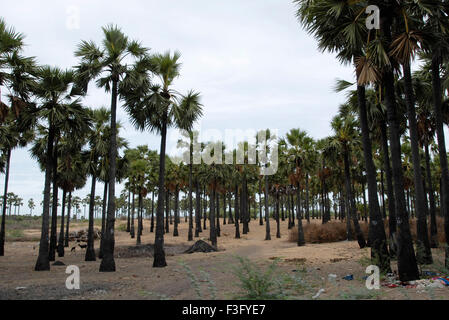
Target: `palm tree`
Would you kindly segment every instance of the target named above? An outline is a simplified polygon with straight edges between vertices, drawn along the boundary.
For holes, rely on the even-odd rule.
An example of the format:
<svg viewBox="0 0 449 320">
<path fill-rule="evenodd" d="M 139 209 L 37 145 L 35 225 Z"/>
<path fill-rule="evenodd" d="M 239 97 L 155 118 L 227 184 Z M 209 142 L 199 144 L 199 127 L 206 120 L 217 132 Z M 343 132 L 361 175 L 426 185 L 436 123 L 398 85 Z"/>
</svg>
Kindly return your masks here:
<svg viewBox="0 0 449 320">
<path fill-rule="evenodd" d="M 104 255 L 100 267 L 100 272 L 115 272 L 114 247 L 115 242 L 114 237 L 115 213 L 115 187 L 116 175 L 117 139 L 116 124 L 117 104 L 119 96 L 119 88 L 122 84 L 124 78 L 129 71 L 125 59 L 130 56 L 134 58 L 139 59 L 146 55 L 148 50 L 142 47 L 139 42 L 129 40 L 119 28 L 112 25 L 103 28 L 104 37 L 103 46 L 101 49 L 93 42 L 82 41 L 74 55 L 81 58 L 81 63 L 77 66 L 78 76 L 78 89 L 86 94 L 89 81 L 98 77 L 97 86 L 104 88 L 107 92 L 111 92 L 111 129 L 109 149 L 109 182 L 108 201 L 106 230 L 103 241 L 104 247 Z"/>
<path fill-rule="evenodd" d="M 332 148 L 342 154 L 344 163 L 345 185 L 346 196 L 348 197 L 347 203 L 349 204 L 349 208 L 348 221 L 351 216 L 353 222 L 357 238 L 360 248 L 364 248 L 366 244 L 363 234 L 358 223 L 354 196 L 351 184 L 350 162 L 351 144 L 357 143 L 355 128 L 356 123 L 354 118 L 351 116 L 342 117 L 337 115 L 332 121 L 331 126 L 335 133 L 335 137 L 330 140 L 329 148 Z"/>
<path fill-rule="evenodd" d="M 153 55 L 148 62 L 149 66 L 146 70 L 153 73 L 158 77 L 160 84 L 156 85 L 152 85 L 150 81 L 144 81 L 150 77 L 140 77 L 140 79 L 144 78 L 136 88 L 130 84 L 127 90 L 126 106 L 132 118 L 135 125 L 142 130 L 146 128 L 150 130 L 161 134 L 160 158 L 158 192 L 158 203 L 156 217 L 156 227 L 154 260 L 153 267 L 166 267 L 163 234 L 164 236 L 163 223 L 164 202 L 166 196 L 164 188 L 165 184 L 165 167 L 167 128 L 174 127 L 182 130 L 191 131 L 193 125 L 202 114 L 202 107 L 199 94 L 191 91 L 185 96 L 181 95 L 172 89 L 173 82 L 180 74 L 180 55 L 177 51 L 173 54 L 166 52 L 166 53 Z M 136 70 L 139 71 L 140 66 L 136 66 Z"/>
<path fill-rule="evenodd" d="M 23 45 L 23 35 L 17 32 L 12 28 L 8 28 L 4 20 L 0 18 L 0 132 L 1 166 L 0 171 L 5 173 L 4 193 L 3 198 L 2 217 L 2 221 L 0 229 L 0 256 L 4 256 L 5 230 L 5 225 L 10 167 L 11 151 L 17 147 L 24 147 L 33 137 L 31 129 L 33 124 L 32 118 L 27 117 L 28 109 L 30 109 L 29 100 L 30 91 L 33 84 L 34 79 L 32 75 L 34 73 L 35 63 L 33 58 L 26 58 L 20 55 Z M 5 85 L 9 92 L 10 107 L 1 101 L 1 87 Z"/>
<path fill-rule="evenodd" d="M 47 143 L 43 153 L 38 154 L 34 153 L 33 156 L 41 160 L 41 167 L 45 169 L 45 179 L 42 226 L 39 253 L 35 268 L 36 271 L 50 270 L 49 261 L 54 258 L 54 252 L 56 248 L 56 221 L 57 197 L 53 196 L 52 225 L 51 245 L 49 249 L 48 235 L 50 200 L 50 186 L 52 178 L 55 196 L 57 193 L 57 147 L 59 139 L 61 133 L 69 134 L 76 136 L 88 129 L 90 124 L 88 116 L 84 109 L 77 100 L 72 99 L 77 96 L 76 93 L 70 90 L 74 81 L 74 73 L 68 70 L 64 71 L 60 69 L 46 66 L 39 69 L 39 79 L 34 90 L 36 96 L 40 102 L 40 106 L 36 110 L 36 116 L 47 121 L 47 128 L 42 127 L 41 132 L 45 130 L 46 138 L 42 139 Z"/>
<path fill-rule="evenodd" d="M 30 210 L 30 217 L 32 214 L 32 212 L 35 208 L 35 204 L 33 198 L 32 198 L 28 200 L 28 207 Z"/>
</svg>

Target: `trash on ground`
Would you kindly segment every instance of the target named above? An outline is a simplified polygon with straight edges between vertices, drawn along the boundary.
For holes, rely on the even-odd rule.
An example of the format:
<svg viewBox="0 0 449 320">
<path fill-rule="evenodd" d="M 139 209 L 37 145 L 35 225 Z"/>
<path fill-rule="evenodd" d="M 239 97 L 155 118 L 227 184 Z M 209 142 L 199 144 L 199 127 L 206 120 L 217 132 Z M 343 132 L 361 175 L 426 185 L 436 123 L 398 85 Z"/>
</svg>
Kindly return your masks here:
<svg viewBox="0 0 449 320">
<path fill-rule="evenodd" d="M 317 299 L 321 294 L 325 292 L 325 290 L 324 289 L 320 289 L 316 295 L 311 298 L 313 299 Z"/>
<path fill-rule="evenodd" d="M 343 278 L 343 279 L 349 281 L 354 280 L 354 276 L 352 275 L 348 275 L 344 277 Z"/>
</svg>

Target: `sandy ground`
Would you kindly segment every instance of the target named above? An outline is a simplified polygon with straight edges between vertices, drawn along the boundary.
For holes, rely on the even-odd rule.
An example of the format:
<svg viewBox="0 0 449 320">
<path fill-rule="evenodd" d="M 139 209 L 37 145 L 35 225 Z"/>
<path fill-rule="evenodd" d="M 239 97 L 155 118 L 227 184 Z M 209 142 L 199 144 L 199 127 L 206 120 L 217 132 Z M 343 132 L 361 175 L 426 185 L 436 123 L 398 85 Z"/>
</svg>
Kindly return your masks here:
<svg viewBox="0 0 449 320">
<path fill-rule="evenodd" d="M 275 259 L 279 262 L 277 273 L 291 278 L 301 283 L 301 287 L 288 293 L 295 299 L 310 299 L 321 289 L 325 290 L 318 299 L 449 299 L 449 288 L 426 290 L 396 288 L 392 289 L 383 287 L 379 290 L 367 291 L 363 278 L 369 256 L 369 249 L 359 249 L 357 242 L 342 242 L 327 244 L 309 244 L 303 247 L 297 247 L 295 243 L 288 242 L 287 222 L 282 222 L 281 229 L 282 239 L 275 239 L 275 222 L 271 221 L 272 233 L 272 241 L 264 241 L 265 226 L 259 226 L 258 221 L 251 221 L 250 226 L 250 233 L 234 240 L 234 225 L 221 225 L 221 236 L 218 240 L 219 253 L 208 253 L 182 254 L 193 242 L 187 242 L 187 224 L 182 222 L 179 228 L 180 237 L 176 238 L 172 237 L 173 226 L 165 238 L 168 266 L 162 269 L 152 268 L 152 258 L 148 255 L 134 258 L 116 257 L 117 273 L 98 273 L 100 262 L 84 262 L 84 251 L 79 248 L 74 252 L 70 252 L 71 244 L 64 257 L 56 259 L 67 265 L 75 265 L 80 268 L 81 282 L 81 290 L 68 290 L 65 286 L 67 276 L 65 266 L 52 266 L 50 272 L 37 272 L 33 271 L 38 251 L 38 244 L 34 242 L 15 242 L 6 244 L 6 256 L 0 258 L 0 299 L 178 299 L 196 300 L 200 298 L 192 283 L 185 265 L 195 274 L 198 280 L 202 299 L 235 299 L 242 290 L 236 273 L 241 267 L 236 256 L 248 258 L 263 272 Z M 116 231 L 116 247 L 121 253 L 127 246 L 135 246 L 135 239 L 130 239 L 128 233 Z M 154 234 L 149 233 L 149 223 L 145 221 L 142 244 L 153 244 Z M 341 278 L 348 274 L 354 274 L 354 280 L 349 282 Z M 328 274 L 337 274 L 337 281 L 332 281 L 328 279 Z M 207 240 L 209 229 L 201 234 L 200 239 Z M 441 255 L 441 251 L 434 251 L 435 256 Z M 99 248 L 99 241 L 95 242 L 95 248 Z M 396 263 L 392 262 L 392 268 L 396 269 Z M 212 286 L 207 277 L 213 280 Z M 118 220 L 118 224 L 126 223 Z"/>
</svg>

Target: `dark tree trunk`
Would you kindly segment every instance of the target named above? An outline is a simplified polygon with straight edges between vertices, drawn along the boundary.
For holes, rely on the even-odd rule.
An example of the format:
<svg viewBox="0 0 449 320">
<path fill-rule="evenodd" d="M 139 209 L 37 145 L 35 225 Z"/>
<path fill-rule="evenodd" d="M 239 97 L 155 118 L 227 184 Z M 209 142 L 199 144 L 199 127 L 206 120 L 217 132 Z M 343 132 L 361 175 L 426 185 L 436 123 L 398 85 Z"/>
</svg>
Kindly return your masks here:
<svg viewBox="0 0 449 320">
<path fill-rule="evenodd" d="M 117 134 L 116 117 L 117 109 L 118 83 L 119 79 L 118 75 L 112 75 L 112 90 L 111 113 L 111 132 L 109 150 L 109 168 L 108 177 L 109 181 L 108 192 L 108 205 L 107 210 L 106 231 L 104 235 L 103 250 L 103 258 L 100 265 L 99 272 L 115 272 L 116 270 L 114 256 L 115 238 L 114 234 L 115 222 L 115 193 L 116 171 L 117 149 Z"/>
<path fill-rule="evenodd" d="M 309 224 L 310 222 L 310 213 L 309 208 L 310 210 L 309 201 L 309 176 L 307 172 L 306 177 L 305 183 L 306 191 L 306 219 Z"/>
<path fill-rule="evenodd" d="M 413 89 L 411 71 L 409 63 L 405 63 L 403 66 L 405 89 L 405 99 L 407 108 L 410 136 L 410 142 L 412 155 L 416 205 L 417 219 L 417 240 L 416 257 L 419 264 L 432 264 L 433 262 L 428 233 L 427 223 L 428 207 L 426 204 L 426 197 L 421 167 L 421 159 L 419 151 L 418 138 L 418 131 L 415 108 L 415 99 Z"/>
<path fill-rule="evenodd" d="M 52 177 L 53 181 L 53 189 L 52 210 L 51 231 L 50 238 L 49 257 L 49 261 L 55 261 L 55 257 L 57 241 L 57 212 L 58 196 L 57 173 L 57 152 L 58 154 L 57 147 L 58 142 L 55 138 L 55 143 L 53 159 L 53 165 L 52 169 L 53 169 Z"/>
<path fill-rule="evenodd" d="M 387 116 L 389 127 L 389 133 L 392 162 L 392 167 L 394 191 L 396 202 L 396 209 L 398 232 L 398 249 L 397 253 L 398 259 L 398 270 L 400 281 L 410 281 L 419 279 L 419 272 L 415 255 L 410 229 L 408 216 L 405 203 L 403 170 L 401 159 L 401 148 L 399 126 L 396 102 L 393 71 L 389 68 L 385 68 L 383 75 L 383 79 L 385 90 L 385 104 L 387 111 Z M 391 14 L 387 7 L 383 16 L 382 30 L 384 34 L 387 47 L 391 44 Z"/>
<path fill-rule="evenodd" d="M 126 232 L 130 233 L 131 231 L 131 191 L 128 191 L 128 199 L 127 216 L 127 225 Z"/>
<path fill-rule="evenodd" d="M 48 257 L 49 243 L 49 221 L 50 199 L 50 195 L 51 179 L 53 168 L 53 148 L 55 133 L 52 124 L 51 120 L 49 118 L 49 131 L 47 145 L 46 168 L 45 172 L 44 193 L 43 206 L 42 225 L 40 243 L 39 249 L 39 253 L 35 267 L 35 271 L 50 271 L 50 265 Z"/>
<path fill-rule="evenodd" d="M 385 169 L 381 168 L 381 191 L 382 207 L 382 211 L 383 219 L 387 219 L 386 210 L 385 193 L 385 183 L 384 174 L 384 170 Z"/>
<path fill-rule="evenodd" d="M 432 179 L 430 165 L 430 157 L 429 146 L 427 143 L 424 147 L 425 151 L 426 172 L 427 180 L 427 192 L 429 196 L 430 210 L 430 244 L 431 248 L 438 248 L 439 245 L 438 240 L 438 234 L 436 218 L 436 210 L 435 197 L 434 195 Z"/>
<path fill-rule="evenodd" d="M 165 207 L 166 205 L 165 212 L 165 233 L 167 233 L 168 235 L 170 228 L 169 230 L 170 222 L 170 192 L 167 188 L 166 190 L 166 194 L 165 192 L 166 200 Z"/>
<path fill-rule="evenodd" d="M 247 182 L 246 173 L 245 173 L 243 178 L 242 203 L 242 214 L 241 216 L 243 224 L 243 234 L 248 234 L 249 232 L 249 227 L 248 222 L 250 218 L 249 216 L 248 203 L 248 195 Z"/>
<path fill-rule="evenodd" d="M 441 213 L 444 218 L 444 227 L 446 240 L 445 259 L 445 267 L 449 269 L 449 196 L 447 193 L 449 189 L 449 173 L 445 140 L 445 136 L 443 128 L 442 99 L 442 94 L 440 74 L 440 70 L 441 58 L 437 55 L 438 50 L 435 50 L 432 59 L 432 81 L 435 117 L 436 121 L 436 129 L 439 152 L 440 166 L 442 173 L 442 188 L 444 191 L 441 195 L 441 203 L 440 208 L 443 209 Z"/>
<path fill-rule="evenodd" d="M 235 205 L 234 203 L 235 211 L 235 237 L 236 239 L 240 239 L 240 235 L 239 212 L 239 189 L 237 185 L 236 184 L 235 191 Z"/>
<path fill-rule="evenodd" d="M 262 180 L 259 179 L 259 193 L 258 191 L 259 199 L 259 225 L 262 226 L 263 226 L 264 223 L 263 222 L 262 205 L 262 200 L 261 196 L 262 192 Z"/>
<path fill-rule="evenodd" d="M 57 253 L 58 251 L 58 257 L 64 257 L 65 252 L 64 251 L 64 232 L 65 212 L 66 196 L 66 192 L 64 189 L 63 192 L 61 218 L 60 232 L 58 240 Z"/>
<path fill-rule="evenodd" d="M 195 179 L 195 194 L 196 198 L 195 215 L 195 222 L 196 220 L 195 229 L 195 238 L 198 238 L 201 228 L 201 197 L 199 189 L 199 183 L 197 179 Z"/>
<path fill-rule="evenodd" d="M 3 197 L 2 218 L 0 233 L 0 256 L 4 256 L 4 248 L 6 231 L 5 229 L 6 219 L 7 199 L 8 187 L 9 179 L 10 165 L 11 153 L 11 149 L 7 149 L 6 153 L 7 155 L 5 173 L 4 193 Z M 48 229 L 47 232 L 48 234 Z"/>
<path fill-rule="evenodd" d="M 345 180 L 346 192 L 348 199 L 349 206 L 348 210 L 349 214 L 348 215 L 348 220 L 350 220 L 349 218 L 352 218 L 356 235 L 357 240 L 360 248 L 366 247 L 366 243 L 358 221 L 357 216 L 354 196 L 353 191 L 351 185 L 351 181 L 349 161 L 349 151 L 345 145 L 343 155 L 344 159 L 345 173 Z"/>
<path fill-rule="evenodd" d="M 207 218 L 207 195 L 205 189 L 203 195 L 204 193 L 203 210 L 203 216 L 204 214 L 203 221 L 203 230 L 207 230 L 207 224 L 206 226 Z"/>
<path fill-rule="evenodd" d="M 220 196 L 218 191 L 216 194 L 216 231 L 217 237 L 219 237 L 221 236 L 220 223 Z"/>
<path fill-rule="evenodd" d="M 174 221 L 174 231 L 173 235 L 174 237 L 178 237 L 179 235 L 178 227 L 179 215 L 179 188 L 180 187 L 176 186 L 175 195 L 175 201 L 174 216 L 175 214 Z M 192 232 L 193 224 L 193 218 L 190 214 L 189 226 L 189 238 L 192 236 L 192 240 L 188 240 L 193 242 L 193 235 L 191 235 L 190 234 Z M 192 198 L 190 198 L 189 203 L 191 199 L 192 201 Z M 191 223 L 192 225 L 191 227 L 190 225 Z"/>
<path fill-rule="evenodd" d="M 387 129 L 385 121 L 382 120 L 380 124 L 381 129 L 382 151 L 384 169 L 386 176 L 387 185 L 388 207 L 389 234 L 389 248 L 390 256 L 393 257 L 397 255 L 397 228 L 396 205 L 396 200 L 394 194 L 393 181 L 391 165 L 389 153 Z"/>
<path fill-rule="evenodd" d="M 224 191 L 223 196 L 223 225 L 226 225 L 227 223 L 227 214 L 226 197 L 226 191 Z"/>
<path fill-rule="evenodd" d="M 266 233 L 265 240 L 271 240 L 270 227 L 270 217 L 268 203 L 268 186 L 269 188 L 268 181 L 268 176 L 266 175 L 264 176 L 265 182 L 264 198 L 265 206 L 265 211 L 266 229 Z"/>
<path fill-rule="evenodd" d="M 232 211 L 232 192 L 229 192 L 228 206 L 229 212 L 229 218 L 228 220 L 229 224 L 234 224 L 234 219 Z"/>
<path fill-rule="evenodd" d="M 96 179 L 96 175 L 92 173 L 91 188 L 89 208 L 89 219 L 88 236 L 88 240 L 86 252 L 85 257 L 85 261 L 96 261 L 96 259 L 94 247 L 94 215 L 95 199 Z"/>
<path fill-rule="evenodd" d="M 154 190 L 152 193 L 152 199 L 151 216 L 151 220 L 150 233 L 153 233 L 154 231 L 154 200 L 155 196 L 154 195 Z"/>
<path fill-rule="evenodd" d="M 104 244 L 104 239 L 103 235 L 104 235 L 106 227 L 106 210 L 107 200 L 108 192 L 107 194 L 108 189 L 108 185 L 106 181 L 104 184 L 103 202 L 102 205 L 102 220 L 101 237 L 100 241 L 99 258 L 102 259 L 104 254 L 103 250 Z"/>
<path fill-rule="evenodd" d="M 209 216 L 210 224 L 210 240 L 212 244 L 213 247 L 217 248 L 217 232 L 215 226 L 215 195 L 216 191 L 215 186 L 215 182 L 213 187 L 212 187 L 210 199 L 210 218 Z"/>
<path fill-rule="evenodd" d="M 280 227 L 280 199 L 278 190 L 276 190 L 276 196 L 275 209 L 276 227 L 276 238 L 281 238 Z"/>
<path fill-rule="evenodd" d="M 289 230 L 292 229 L 292 213 L 290 197 L 290 191 L 288 188 L 287 195 L 287 205 L 288 223 L 288 228 Z"/>
<path fill-rule="evenodd" d="M 301 202 L 301 194 L 300 189 L 300 185 L 298 182 L 296 190 L 297 194 L 297 206 L 298 232 L 298 236 L 297 245 L 300 246 L 304 246 L 305 244 L 304 234 L 302 222 Z"/>
<path fill-rule="evenodd" d="M 71 214 L 72 198 L 72 193 L 70 190 L 69 195 L 68 202 L 68 206 L 67 219 L 65 236 L 64 243 L 64 247 L 69 247 L 69 234 L 70 226 L 69 228 L 71 218 Z"/>
<path fill-rule="evenodd" d="M 136 244 L 137 246 L 141 245 L 142 226 L 142 221 L 143 207 L 142 190 L 139 190 L 138 201 L 138 211 L 137 215 L 138 223 L 137 233 Z"/>
<path fill-rule="evenodd" d="M 131 219 L 131 225 L 130 234 L 132 239 L 136 238 L 135 237 L 135 194 L 133 191 L 132 196 L 132 202 Z"/>
<path fill-rule="evenodd" d="M 365 161 L 365 165 L 367 177 L 368 191 L 369 215 L 369 239 L 371 250 L 371 258 L 372 262 L 377 264 L 381 271 L 385 273 L 391 272 L 389 253 L 387 247 L 387 242 L 384 224 L 380 210 L 377 193 L 378 193 L 377 187 L 376 170 L 372 155 L 372 146 L 370 138 L 370 133 L 367 115 L 366 105 L 365 88 L 364 86 L 358 86 L 357 91 L 358 95 L 359 117 L 361 126 L 362 134 L 363 152 Z M 366 216 L 366 201 L 365 186 L 363 186 L 363 195 L 365 210 L 365 218 Z"/>
<path fill-rule="evenodd" d="M 164 114 L 163 125 L 161 133 L 160 164 L 159 172 L 158 195 L 158 202 L 156 216 L 156 229 L 154 251 L 154 258 L 153 267 L 158 267 L 158 268 L 167 266 L 165 257 L 164 244 L 164 219 L 165 181 L 165 164 L 166 146 L 167 124 L 167 114 Z"/>
</svg>

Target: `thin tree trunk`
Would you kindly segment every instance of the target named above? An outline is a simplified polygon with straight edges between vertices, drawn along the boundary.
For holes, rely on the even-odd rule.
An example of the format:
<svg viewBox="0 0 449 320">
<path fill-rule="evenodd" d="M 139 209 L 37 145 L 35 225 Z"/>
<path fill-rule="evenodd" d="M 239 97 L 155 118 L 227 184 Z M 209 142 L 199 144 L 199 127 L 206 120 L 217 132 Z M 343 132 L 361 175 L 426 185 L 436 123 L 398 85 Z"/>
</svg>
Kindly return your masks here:
<svg viewBox="0 0 449 320">
<path fill-rule="evenodd" d="M 270 217 L 268 203 L 268 176 L 266 175 L 264 176 L 265 182 L 264 198 L 265 206 L 265 211 L 266 229 L 266 233 L 265 240 L 271 240 L 270 227 Z"/>
<path fill-rule="evenodd" d="M 165 183 L 165 164 L 166 144 L 167 124 L 166 120 L 168 115 L 166 113 L 163 120 L 163 125 L 161 133 L 161 142 L 160 161 L 158 191 L 158 203 L 156 217 L 156 229 L 154 251 L 154 258 L 153 267 L 158 267 L 158 268 L 167 266 L 165 257 L 164 244 L 164 211 L 165 189 L 164 191 Z"/>
<path fill-rule="evenodd" d="M 391 272 L 389 253 L 387 247 L 387 242 L 384 224 L 380 210 L 377 193 L 376 167 L 375 167 L 372 155 L 372 147 L 366 107 L 365 86 L 358 86 L 357 90 L 358 94 L 359 116 L 362 132 L 363 151 L 367 176 L 368 192 L 369 216 L 369 239 L 371 250 L 371 261 L 377 264 L 383 273 Z M 363 196 L 365 208 L 365 217 L 366 215 L 366 201 L 365 186 L 363 186 Z"/>
<path fill-rule="evenodd" d="M 114 234 L 115 224 L 115 193 L 116 171 L 117 149 L 117 132 L 116 117 L 117 109 L 118 87 L 118 83 L 119 79 L 118 75 L 112 75 L 112 90 L 111 113 L 111 124 L 110 128 L 111 132 L 109 150 L 109 170 L 108 175 L 109 183 L 107 215 L 106 226 L 106 231 L 104 235 L 103 250 L 103 258 L 100 265 L 99 272 L 115 272 L 116 270 L 114 256 L 115 238 Z"/>
<path fill-rule="evenodd" d="M 179 215 L 179 188 L 180 187 L 176 186 L 175 195 L 175 201 L 174 216 L 175 214 L 174 223 L 174 231 L 173 235 L 174 237 L 178 237 L 179 235 L 178 227 Z M 193 226 L 193 217 L 190 214 L 189 226 L 189 233 L 193 232 L 192 231 L 191 227 L 194 227 Z M 193 240 L 193 235 L 191 235 L 192 236 L 192 240 L 188 240 L 191 241 Z M 192 200 L 190 197 L 189 203 L 191 199 Z M 191 223 L 192 225 L 192 226 L 190 226 Z M 190 237 L 190 235 L 189 234 L 189 239 Z"/>
<path fill-rule="evenodd" d="M 88 240 L 86 252 L 85 257 L 85 261 L 96 261 L 94 246 L 94 214 L 95 198 L 96 178 L 95 174 L 92 174 L 91 187 L 90 201 L 89 208 L 89 219 L 88 236 Z"/>
<path fill-rule="evenodd" d="M 69 195 L 68 202 L 68 206 L 67 219 L 65 236 L 64 243 L 64 247 L 69 247 L 69 234 L 70 226 L 69 228 L 71 218 L 71 214 L 72 198 L 72 193 L 70 190 Z"/>
<path fill-rule="evenodd" d="M 103 236 L 105 232 L 106 226 L 106 210 L 107 200 L 108 192 L 107 194 L 108 189 L 108 185 L 106 181 L 104 184 L 104 190 L 102 208 L 102 221 L 101 236 L 100 243 L 99 258 L 102 259 L 104 254 L 103 252 L 104 242 L 104 238 Z"/>
<path fill-rule="evenodd" d="M 430 244 L 431 248 L 438 248 L 439 245 L 438 240 L 438 234 L 436 218 L 436 209 L 435 198 L 433 188 L 432 178 L 430 166 L 430 155 L 428 142 L 424 147 L 425 151 L 426 172 L 427 180 L 427 192 L 429 196 L 430 210 Z"/>
<path fill-rule="evenodd" d="M 240 238 L 240 227 L 239 220 L 240 216 L 239 211 L 239 190 L 238 185 L 236 185 L 235 190 L 235 206 L 234 204 L 235 210 L 235 238 L 238 239 Z"/>
<path fill-rule="evenodd" d="M 0 232 L 0 256 L 4 256 L 4 248 L 6 231 L 5 229 L 6 219 L 7 199 L 8 187 L 9 179 L 10 165 L 11 153 L 11 149 L 8 148 L 6 152 L 7 156 L 6 162 L 5 175 L 4 192 L 3 199 L 2 216 L 2 220 Z"/>
<path fill-rule="evenodd" d="M 428 233 L 427 223 L 428 209 L 425 200 L 426 197 L 421 167 L 421 159 L 419 151 L 418 138 L 418 131 L 415 108 L 415 99 L 413 91 L 411 71 L 410 65 L 407 61 L 403 66 L 405 89 L 405 99 L 407 108 L 412 156 L 414 180 L 417 218 L 417 240 L 416 257 L 419 264 L 432 264 L 433 262 Z"/>
<path fill-rule="evenodd" d="M 65 212 L 66 196 L 66 192 L 67 191 L 63 190 L 62 207 L 61 221 L 59 238 L 58 239 L 58 245 L 57 247 L 58 257 L 64 257 L 65 252 L 64 251 L 64 232 Z"/>
<path fill-rule="evenodd" d="M 57 148 L 58 142 L 55 138 L 55 143 L 53 161 L 53 168 L 52 166 L 53 171 L 52 175 L 53 183 L 53 189 L 52 210 L 51 231 L 50 238 L 49 257 L 49 261 L 55 261 L 55 257 L 57 240 L 57 212 L 58 196 L 57 173 L 57 152 L 58 154 Z"/>
</svg>

